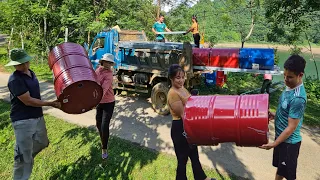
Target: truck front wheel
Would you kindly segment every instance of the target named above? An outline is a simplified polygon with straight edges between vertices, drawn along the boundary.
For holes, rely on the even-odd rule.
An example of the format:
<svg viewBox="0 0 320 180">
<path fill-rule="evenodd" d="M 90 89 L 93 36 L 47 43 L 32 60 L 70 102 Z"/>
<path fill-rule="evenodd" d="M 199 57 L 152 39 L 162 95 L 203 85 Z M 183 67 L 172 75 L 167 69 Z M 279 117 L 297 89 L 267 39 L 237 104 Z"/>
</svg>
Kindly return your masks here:
<svg viewBox="0 0 320 180">
<path fill-rule="evenodd" d="M 169 112 L 169 108 L 167 104 L 167 96 L 169 89 L 168 84 L 165 82 L 159 82 L 161 83 L 157 83 L 152 89 L 151 94 L 151 100 L 153 109 L 159 114 L 162 115 L 168 115 L 170 111 Z"/>
</svg>

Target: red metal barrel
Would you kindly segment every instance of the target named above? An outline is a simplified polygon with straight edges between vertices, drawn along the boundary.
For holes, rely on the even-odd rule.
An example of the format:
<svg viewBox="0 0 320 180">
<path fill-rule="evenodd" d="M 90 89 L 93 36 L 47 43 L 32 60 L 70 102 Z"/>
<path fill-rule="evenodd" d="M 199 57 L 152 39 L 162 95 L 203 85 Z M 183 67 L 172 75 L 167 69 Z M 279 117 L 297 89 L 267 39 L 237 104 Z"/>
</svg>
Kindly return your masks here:
<svg viewBox="0 0 320 180">
<path fill-rule="evenodd" d="M 78 55 L 88 58 L 86 50 L 81 46 L 75 43 L 66 42 L 55 47 L 50 51 L 48 59 L 48 64 L 51 70 L 52 68 L 53 70 L 53 65 L 62 58 L 69 55 Z"/>
<path fill-rule="evenodd" d="M 251 95 L 233 96 L 229 95 L 207 96 L 192 96 L 189 98 L 185 107 L 185 111 L 183 119 L 184 129 L 186 133 L 187 139 L 190 144 L 205 145 L 216 145 L 225 142 L 235 142 L 237 146 L 259 146 L 268 142 L 268 118 L 269 98 L 268 94 L 260 94 L 256 95 Z"/>
<path fill-rule="evenodd" d="M 78 114 L 83 113 L 90 110 L 98 104 L 101 100 L 103 91 L 101 87 L 96 80 L 96 75 L 89 60 L 83 47 L 77 44 L 73 43 L 63 43 L 53 48 L 49 55 L 48 62 L 50 69 L 52 69 L 54 76 L 54 86 L 56 95 L 58 99 L 62 104 L 62 111 L 72 114 Z"/>
<path fill-rule="evenodd" d="M 239 68 L 239 48 L 212 48 L 210 52 L 210 62 L 209 66 L 217 67 L 234 68 Z"/>
</svg>

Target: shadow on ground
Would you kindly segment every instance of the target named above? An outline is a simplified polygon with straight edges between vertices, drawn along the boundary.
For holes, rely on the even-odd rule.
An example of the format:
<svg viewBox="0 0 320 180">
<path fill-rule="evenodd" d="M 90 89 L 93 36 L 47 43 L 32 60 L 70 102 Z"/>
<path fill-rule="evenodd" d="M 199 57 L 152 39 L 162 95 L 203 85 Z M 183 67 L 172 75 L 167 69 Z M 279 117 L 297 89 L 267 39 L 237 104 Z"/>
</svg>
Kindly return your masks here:
<svg viewBox="0 0 320 180">
<path fill-rule="evenodd" d="M 136 168 L 142 168 L 146 165 L 153 162 L 157 158 L 158 154 L 151 151 L 141 151 L 141 147 L 137 145 L 133 145 L 129 142 L 115 137 L 110 137 L 109 148 L 109 156 L 108 160 L 102 160 L 100 154 L 101 156 L 101 150 L 99 146 L 99 139 L 98 135 L 92 130 L 84 128 L 75 128 L 65 132 L 60 141 L 52 145 L 56 146 L 63 141 L 81 136 L 81 141 L 75 149 L 82 146 L 90 144 L 89 154 L 81 156 L 76 160 L 67 165 L 59 166 L 55 172 L 48 178 L 53 180 L 58 179 L 100 179 L 98 178 L 107 179 L 132 179 L 131 175 L 132 171 Z"/>
</svg>

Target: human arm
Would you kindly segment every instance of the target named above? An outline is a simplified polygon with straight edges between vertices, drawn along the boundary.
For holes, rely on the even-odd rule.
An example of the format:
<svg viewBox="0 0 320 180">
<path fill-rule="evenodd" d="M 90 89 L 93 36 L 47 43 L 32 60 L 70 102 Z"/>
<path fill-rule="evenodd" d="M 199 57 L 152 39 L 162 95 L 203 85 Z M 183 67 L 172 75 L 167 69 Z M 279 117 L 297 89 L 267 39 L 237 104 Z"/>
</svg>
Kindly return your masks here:
<svg viewBox="0 0 320 180">
<path fill-rule="evenodd" d="M 164 24 L 164 30 L 168 32 L 171 32 L 171 30 L 167 28 L 169 27 L 166 26 L 166 24 Z"/>
<path fill-rule="evenodd" d="M 109 76 L 105 78 L 104 79 L 102 82 L 101 86 L 103 90 L 103 94 L 102 98 L 103 97 L 108 93 L 108 90 L 112 87 L 113 79 L 112 73 L 110 78 Z"/>
<path fill-rule="evenodd" d="M 299 124 L 300 121 L 303 116 L 306 104 L 306 102 L 304 99 L 300 98 L 295 98 L 290 102 L 290 106 L 288 120 L 288 125 L 275 141 L 261 146 L 259 147 L 268 150 L 277 146 L 281 143 L 287 140 L 290 136 L 296 129 Z"/>
<path fill-rule="evenodd" d="M 16 97 L 23 103 L 27 106 L 39 107 L 46 106 L 50 106 L 58 108 L 61 108 L 61 104 L 57 100 L 55 101 L 43 101 L 43 100 L 31 97 L 31 96 L 27 87 L 23 81 L 22 79 L 17 79 L 13 80 L 8 83 L 8 87 L 10 91 L 11 94 Z"/>
<path fill-rule="evenodd" d="M 268 117 L 269 121 L 274 120 L 275 116 L 275 113 L 270 111 L 268 113 Z"/>
<path fill-rule="evenodd" d="M 192 31 L 193 31 L 194 27 L 192 26 L 183 34 L 185 35 Z"/>
<path fill-rule="evenodd" d="M 191 32 L 195 29 L 195 25 L 193 23 L 192 26 L 184 33 L 182 34 L 185 35 L 190 32 Z"/>
<path fill-rule="evenodd" d="M 154 28 L 153 26 L 152 31 L 154 34 L 158 34 L 158 33 Z"/>
<path fill-rule="evenodd" d="M 183 116 L 183 103 L 180 97 L 177 92 L 173 90 L 169 90 L 168 95 L 168 104 L 171 110 L 174 114 L 180 118 Z"/>
<path fill-rule="evenodd" d="M 61 109 L 61 103 L 56 100 L 54 101 L 45 101 L 35 98 L 31 97 L 29 91 L 27 91 L 27 92 L 19 96 L 17 96 L 21 102 L 23 102 L 26 106 L 41 107 L 46 106 L 50 106 Z"/>
<path fill-rule="evenodd" d="M 181 118 L 183 117 L 184 111 L 184 106 L 181 100 L 179 100 L 174 102 L 173 102 L 169 104 L 173 112 Z"/>
<path fill-rule="evenodd" d="M 170 90 L 168 94 L 168 103 L 170 108 L 173 112 L 175 114 L 181 118 L 183 117 L 184 111 L 184 107 L 187 102 L 188 98 L 191 96 L 189 92 L 185 89 L 186 95 L 181 97 L 178 92 Z"/>
</svg>

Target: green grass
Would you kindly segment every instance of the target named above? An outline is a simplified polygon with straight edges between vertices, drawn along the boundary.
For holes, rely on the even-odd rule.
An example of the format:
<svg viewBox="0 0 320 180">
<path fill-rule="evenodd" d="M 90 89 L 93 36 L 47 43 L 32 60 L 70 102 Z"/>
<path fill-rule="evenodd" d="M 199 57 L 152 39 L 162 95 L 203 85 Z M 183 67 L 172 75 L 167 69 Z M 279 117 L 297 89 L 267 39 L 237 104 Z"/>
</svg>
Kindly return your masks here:
<svg viewBox="0 0 320 180">
<path fill-rule="evenodd" d="M 159 153 L 151 150 L 131 143 L 131 142 L 115 137 L 111 137 L 109 144 L 109 152 L 110 156 L 107 161 L 102 161 L 101 156 L 99 135 L 96 131 L 80 127 L 55 118 L 49 115 L 45 115 L 46 122 L 50 143 L 49 147 L 44 150 L 36 157 L 33 171 L 31 179 L 37 179 L 41 180 L 48 179 L 63 179 L 67 180 L 80 179 L 117 179 L 121 180 L 128 179 L 144 179 L 161 180 L 174 179 L 176 164 L 177 162 L 175 157 L 164 153 Z M 14 133 L 10 122 L 9 115 L 10 105 L 0 99 L 0 149 L 1 153 L 0 164 L 0 180 L 12 179 L 13 154 L 14 142 Z M 234 176 L 222 175 L 205 167 L 206 174 L 210 177 L 214 177 L 218 179 L 238 179 Z M 193 177 L 190 163 L 187 164 L 187 174 L 189 179 L 193 179 Z"/>
</svg>

